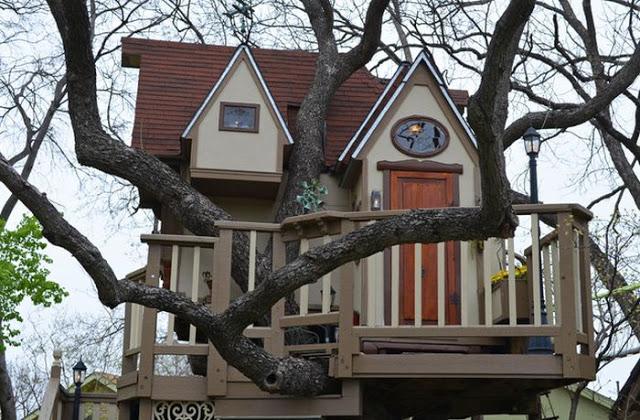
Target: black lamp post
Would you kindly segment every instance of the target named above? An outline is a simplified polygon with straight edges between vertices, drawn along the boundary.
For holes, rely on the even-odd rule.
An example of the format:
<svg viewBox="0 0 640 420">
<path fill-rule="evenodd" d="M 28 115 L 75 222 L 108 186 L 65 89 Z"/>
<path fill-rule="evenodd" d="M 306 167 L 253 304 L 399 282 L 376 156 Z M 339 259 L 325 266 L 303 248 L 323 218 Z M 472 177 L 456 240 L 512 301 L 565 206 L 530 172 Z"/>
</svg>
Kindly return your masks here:
<svg viewBox="0 0 640 420">
<path fill-rule="evenodd" d="M 537 159 L 541 143 L 541 136 L 532 126 L 526 130 L 523 136 L 525 150 L 529 158 L 530 180 L 530 203 L 535 204 L 539 203 L 538 196 L 537 165 Z M 547 354 L 554 352 L 549 337 L 530 337 L 528 353 Z M 541 264 L 538 246 L 538 270 L 540 289 L 540 300 L 541 322 L 543 325 L 548 324 L 545 301 L 544 290 L 544 284 L 542 276 Z M 537 227 L 538 237 L 531 239 L 539 242 L 539 226 Z M 536 282 L 536 279 L 531 280 Z"/>
<path fill-rule="evenodd" d="M 74 402 L 73 411 L 73 420 L 79 420 L 80 399 L 81 395 L 81 386 L 85 378 L 85 374 L 87 369 L 81 358 L 80 359 L 73 368 L 73 378 L 75 386 Z"/>
</svg>

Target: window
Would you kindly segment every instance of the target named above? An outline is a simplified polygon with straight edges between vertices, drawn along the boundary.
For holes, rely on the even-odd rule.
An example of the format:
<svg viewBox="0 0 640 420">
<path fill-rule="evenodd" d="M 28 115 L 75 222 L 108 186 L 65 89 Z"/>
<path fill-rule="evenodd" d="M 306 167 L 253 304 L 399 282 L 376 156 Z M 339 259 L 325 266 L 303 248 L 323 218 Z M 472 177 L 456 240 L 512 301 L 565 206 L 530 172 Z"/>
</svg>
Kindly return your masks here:
<svg viewBox="0 0 640 420">
<path fill-rule="evenodd" d="M 219 130 L 229 131 L 258 132 L 259 120 L 259 105 L 255 104 L 249 104 L 227 103 L 221 103 Z"/>
</svg>

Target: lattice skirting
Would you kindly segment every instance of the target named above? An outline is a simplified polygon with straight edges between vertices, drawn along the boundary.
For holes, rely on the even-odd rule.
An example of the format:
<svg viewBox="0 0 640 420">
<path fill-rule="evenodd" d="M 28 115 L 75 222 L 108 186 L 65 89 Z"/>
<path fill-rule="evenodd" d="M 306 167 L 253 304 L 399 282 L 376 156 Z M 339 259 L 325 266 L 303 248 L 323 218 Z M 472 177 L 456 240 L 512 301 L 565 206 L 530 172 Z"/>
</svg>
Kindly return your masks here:
<svg viewBox="0 0 640 420">
<path fill-rule="evenodd" d="M 153 420 L 214 420 L 214 406 L 213 402 L 171 401 L 159 401 L 154 404 L 153 416 Z"/>
</svg>

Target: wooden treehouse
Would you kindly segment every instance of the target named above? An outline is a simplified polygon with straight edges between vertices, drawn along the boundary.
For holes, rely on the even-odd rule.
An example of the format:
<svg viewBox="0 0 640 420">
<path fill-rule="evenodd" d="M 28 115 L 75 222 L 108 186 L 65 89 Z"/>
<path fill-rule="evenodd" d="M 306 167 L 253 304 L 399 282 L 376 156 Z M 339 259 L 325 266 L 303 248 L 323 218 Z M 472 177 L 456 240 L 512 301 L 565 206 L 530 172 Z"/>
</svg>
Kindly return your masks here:
<svg viewBox="0 0 640 420">
<path fill-rule="evenodd" d="M 512 239 L 394 246 L 367 258 L 344 265 L 294 293 L 295 305 L 275 304 L 268 319 L 247 328 L 244 334 L 276 356 L 294 355 L 319 361 L 340 384 L 335 393 L 308 398 L 266 394 L 221 358 L 196 328 L 174 315 L 127 303 L 122 376 L 117 385 L 121 419 L 164 419 L 362 417 L 367 401 L 384 398 L 400 416 L 429 415 L 438 418 L 455 418 L 487 413 L 529 413 L 537 393 L 595 376 L 588 238 L 589 211 L 576 204 L 515 205 L 521 224 Z M 171 290 L 220 312 L 244 291 L 256 288 L 256 263 L 269 254 L 274 268 L 284 264 L 287 242 L 297 243 L 301 254 L 356 229 L 415 208 L 477 206 L 481 200 L 477 154 L 473 136 L 463 117 L 467 92 L 448 90 L 431 59 L 423 52 L 412 64 L 402 65 L 390 80 L 379 80 L 362 68 L 339 89 L 329 113 L 325 143 L 326 171 L 319 181 L 328 188 L 325 210 L 271 223 L 295 133 L 295 115 L 313 76 L 316 55 L 303 52 L 220 47 L 133 39 L 123 40 L 123 64 L 140 69 L 133 144 L 165 160 L 186 180 L 234 217 L 234 221 L 215 221 L 217 237 L 192 236 L 164 207 L 140 190 L 142 205 L 153 209 L 161 225 L 158 233 L 141 236 L 149 248 L 147 266 L 127 276 L 132 280 Z M 233 237 L 246 235 L 246 278 L 239 281 L 232 276 Z M 532 351 L 530 341 L 538 336 L 551 343 L 546 351 Z M 555 228 L 538 227 L 538 219 L 555 219 Z"/>
</svg>

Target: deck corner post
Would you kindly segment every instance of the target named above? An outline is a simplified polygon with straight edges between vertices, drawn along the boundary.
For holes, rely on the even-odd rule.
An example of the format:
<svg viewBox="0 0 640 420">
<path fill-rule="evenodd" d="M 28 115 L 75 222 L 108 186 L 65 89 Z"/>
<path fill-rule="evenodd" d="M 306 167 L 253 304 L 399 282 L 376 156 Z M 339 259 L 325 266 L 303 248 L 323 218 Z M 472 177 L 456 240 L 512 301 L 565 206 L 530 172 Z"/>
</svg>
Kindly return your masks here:
<svg viewBox="0 0 640 420">
<path fill-rule="evenodd" d="M 230 297 L 232 249 L 233 243 L 233 230 L 220 228 L 219 231 L 219 240 L 214 248 L 213 259 L 213 280 L 211 293 L 212 293 L 210 308 L 215 313 L 219 313 L 225 310 L 228 306 Z M 207 360 L 207 395 L 211 397 L 220 396 L 225 396 L 227 393 L 227 363 L 217 351 L 211 342 L 209 342 L 209 350 Z"/>
<path fill-rule="evenodd" d="M 143 307 L 142 324 L 139 360 L 139 370 L 137 392 L 138 396 L 143 397 L 150 397 L 152 392 L 155 356 L 154 352 L 156 331 L 157 315 L 157 310 L 153 308 Z M 158 287 L 161 268 L 161 245 L 150 243 L 145 279 L 145 284 L 149 286 Z"/>
<path fill-rule="evenodd" d="M 561 294 L 561 302 L 560 306 L 561 316 L 561 330 L 555 346 L 556 352 L 562 354 L 563 366 L 563 377 L 579 377 L 579 368 L 578 357 L 576 349 L 577 345 L 577 327 L 576 316 L 574 259 L 574 216 L 569 212 L 558 213 L 558 227 L 559 267 L 559 275 Z"/>
<path fill-rule="evenodd" d="M 353 354 L 358 352 L 358 344 L 353 335 L 353 315 L 354 307 L 353 303 L 354 291 L 355 262 L 351 261 L 340 268 L 340 307 L 339 318 L 337 374 L 338 377 L 351 377 L 353 368 Z M 354 222 L 345 218 L 341 223 L 340 231 L 343 236 L 354 230 Z"/>
</svg>

